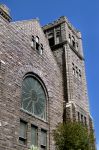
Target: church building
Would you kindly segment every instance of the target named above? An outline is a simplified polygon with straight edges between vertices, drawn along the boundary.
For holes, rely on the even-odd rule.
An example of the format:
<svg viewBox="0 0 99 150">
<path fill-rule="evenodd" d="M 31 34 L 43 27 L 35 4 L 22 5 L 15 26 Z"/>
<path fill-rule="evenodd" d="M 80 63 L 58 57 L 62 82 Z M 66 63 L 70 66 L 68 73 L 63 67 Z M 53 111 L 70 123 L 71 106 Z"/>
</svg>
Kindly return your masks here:
<svg viewBox="0 0 99 150">
<path fill-rule="evenodd" d="M 55 143 L 52 135 L 53 131 L 59 123 L 68 120 L 77 121 L 81 122 L 85 125 L 92 129 L 92 121 L 89 110 L 89 106 L 87 89 L 85 71 L 84 57 L 83 53 L 81 33 L 76 29 L 73 26 L 68 20 L 67 18 L 63 16 L 53 22 L 41 27 L 38 19 L 35 19 L 20 21 L 13 22 L 10 15 L 9 9 L 4 5 L 0 5 L 0 150 L 29 150 L 30 146 L 33 145 L 41 150 L 55 150 Z"/>
</svg>

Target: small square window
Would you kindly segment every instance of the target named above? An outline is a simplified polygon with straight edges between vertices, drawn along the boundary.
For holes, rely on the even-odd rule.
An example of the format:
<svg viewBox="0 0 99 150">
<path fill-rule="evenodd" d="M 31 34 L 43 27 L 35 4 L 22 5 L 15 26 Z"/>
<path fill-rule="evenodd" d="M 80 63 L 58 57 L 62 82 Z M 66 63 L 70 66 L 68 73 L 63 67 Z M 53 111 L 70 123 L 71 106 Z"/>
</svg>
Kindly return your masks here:
<svg viewBox="0 0 99 150">
<path fill-rule="evenodd" d="M 21 120 L 20 121 L 20 126 L 19 139 L 20 144 L 21 144 L 25 145 L 26 143 L 26 137 L 27 127 L 27 123 L 25 121 Z"/>
</svg>

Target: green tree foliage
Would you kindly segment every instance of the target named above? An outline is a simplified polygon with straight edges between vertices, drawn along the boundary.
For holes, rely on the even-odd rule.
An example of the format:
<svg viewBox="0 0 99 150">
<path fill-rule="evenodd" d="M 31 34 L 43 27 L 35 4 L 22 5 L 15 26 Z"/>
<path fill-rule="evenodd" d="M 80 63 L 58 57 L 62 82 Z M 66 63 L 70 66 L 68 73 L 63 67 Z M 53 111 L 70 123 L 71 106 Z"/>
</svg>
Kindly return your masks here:
<svg viewBox="0 0 99 150">
<path fill-rule="evenodd" d="M 68 122 L 65 124 L 59 124 L 56 129 L 57 130 L 54 130 L 53 134 L 56 146 L 56 149 L 59 150 L 94 150 L 91 145 L 92 143 L 90 142 L 93 142 L 93 138 L 94 139 L 92 134 L 90 135 L 89 135 L 87 127 L 83 126 L 81 123 L 75 122 Z"/>
</svg>

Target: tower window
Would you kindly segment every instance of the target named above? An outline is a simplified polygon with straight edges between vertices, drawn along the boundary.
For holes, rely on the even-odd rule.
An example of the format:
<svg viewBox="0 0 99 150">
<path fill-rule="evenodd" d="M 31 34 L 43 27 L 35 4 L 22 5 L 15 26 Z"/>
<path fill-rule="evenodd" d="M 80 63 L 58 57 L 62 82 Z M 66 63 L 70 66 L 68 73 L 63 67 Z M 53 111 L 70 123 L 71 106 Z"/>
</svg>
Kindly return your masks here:
<svg viewBox="0 0 99 150">
<path fill-rule="evenodd" d="M 31 47 L 35 48 L 35 42 L 33 34 L 32 37 Z"/>
<path fill-rule="evenodd" d="M 43 52 L 43 44 L 40 44 L 40 47 L 39 52 L 41 56 Z"/>
<path fill-rule="evenodd" d="M 39 43 L 39 37 L 37 35 L 35 39 L 36 43 Z"/>
<path fill-rule="evenodd" d="M 54 46 L 55 44 L 54 38 L 54 34 L 52 33 L 51 32 L 48 36 L 49 44 L 50 46 Z"/>
<path fill-rule="evenodd" d="M 59 44 L 60 42 L 61 34 L 60 36 L 60 31 L 56 31 L 56 43 L 54 44 Z"/>
<path fill-rule="evenodd" d="M 73 75 L 75 75 L 75 68 L 73 68 Z"/>
<path fill-rule="evenodd" d="M 71 42 L 71 35 L 69 33 L 69 39 L 68 40 L 70 44 Z"/>
<path fill-rule="evenodd" d="M 40 51 L 39 50 L 39 37 L 37 35 L 35 40 L 36 42 L 36 50 Z"/>
<path fill-rule="evenodd" d="M 73 75 L 75 75 L 75 67 L 74 63 L 72 63 L 72 67 Z"/>
<path fill-rule="evenodd" d="M 79 78 L 81 81 L 81 70 L 79 68 Z"/>
<path fill-rule="evenodd" d="M 76 77 L 78 77 L 78 67 L 76 65 Z"/>
<path fill-rule="evenodd" d="M 73 62 L 72 64 L 72 71 L 73 75 L 76 75 L 74 76 L 80 80 L 78 81 L 81 81 L 82 73 L 81 75 L 81 71 Z"/>
<path fill-rule="evenodd" d="M 75 49 L 75 39 L 73 35 L 72 38 L 72 45 Z"/>
<path fill-rule="evenodd" d="M 53 37 L 49 39 L 49 44 L 50 46 L 54 46 L 54 37 Z"/>
<path fill-rule="evenodd" d="M 21 144 L 25 145 L 26 143 L 26 137 L 27 127 L 27 123 L 25 121 L 21 120 L 20 121 L 20 126 L 19 139 L 20 144 Z"/>
</svg>

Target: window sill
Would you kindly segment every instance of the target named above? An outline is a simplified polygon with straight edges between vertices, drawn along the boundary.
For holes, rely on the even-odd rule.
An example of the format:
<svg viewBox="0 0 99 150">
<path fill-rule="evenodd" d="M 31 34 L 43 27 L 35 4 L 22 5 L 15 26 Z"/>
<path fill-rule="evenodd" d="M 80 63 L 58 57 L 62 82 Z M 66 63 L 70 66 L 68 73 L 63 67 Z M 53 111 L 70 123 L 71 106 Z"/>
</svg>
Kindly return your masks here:
<svg viewBox="0 0 99 150">
<path fill-rule="evenodd" d="M 27 144 L 24 145 L 18 142 L 18 146 L 25 148 L 28 148 Z"/>
<path fill-rule="evenodd" d="M 27 111 L 22 108 L 19 110 L 25 113 L 30 116 L 32 116 L 32 117 L 41 121 L 48 124 L 48 121 L 41 118 L 35 115 L 34 115 L 31 113 Z"/>
</svg>

